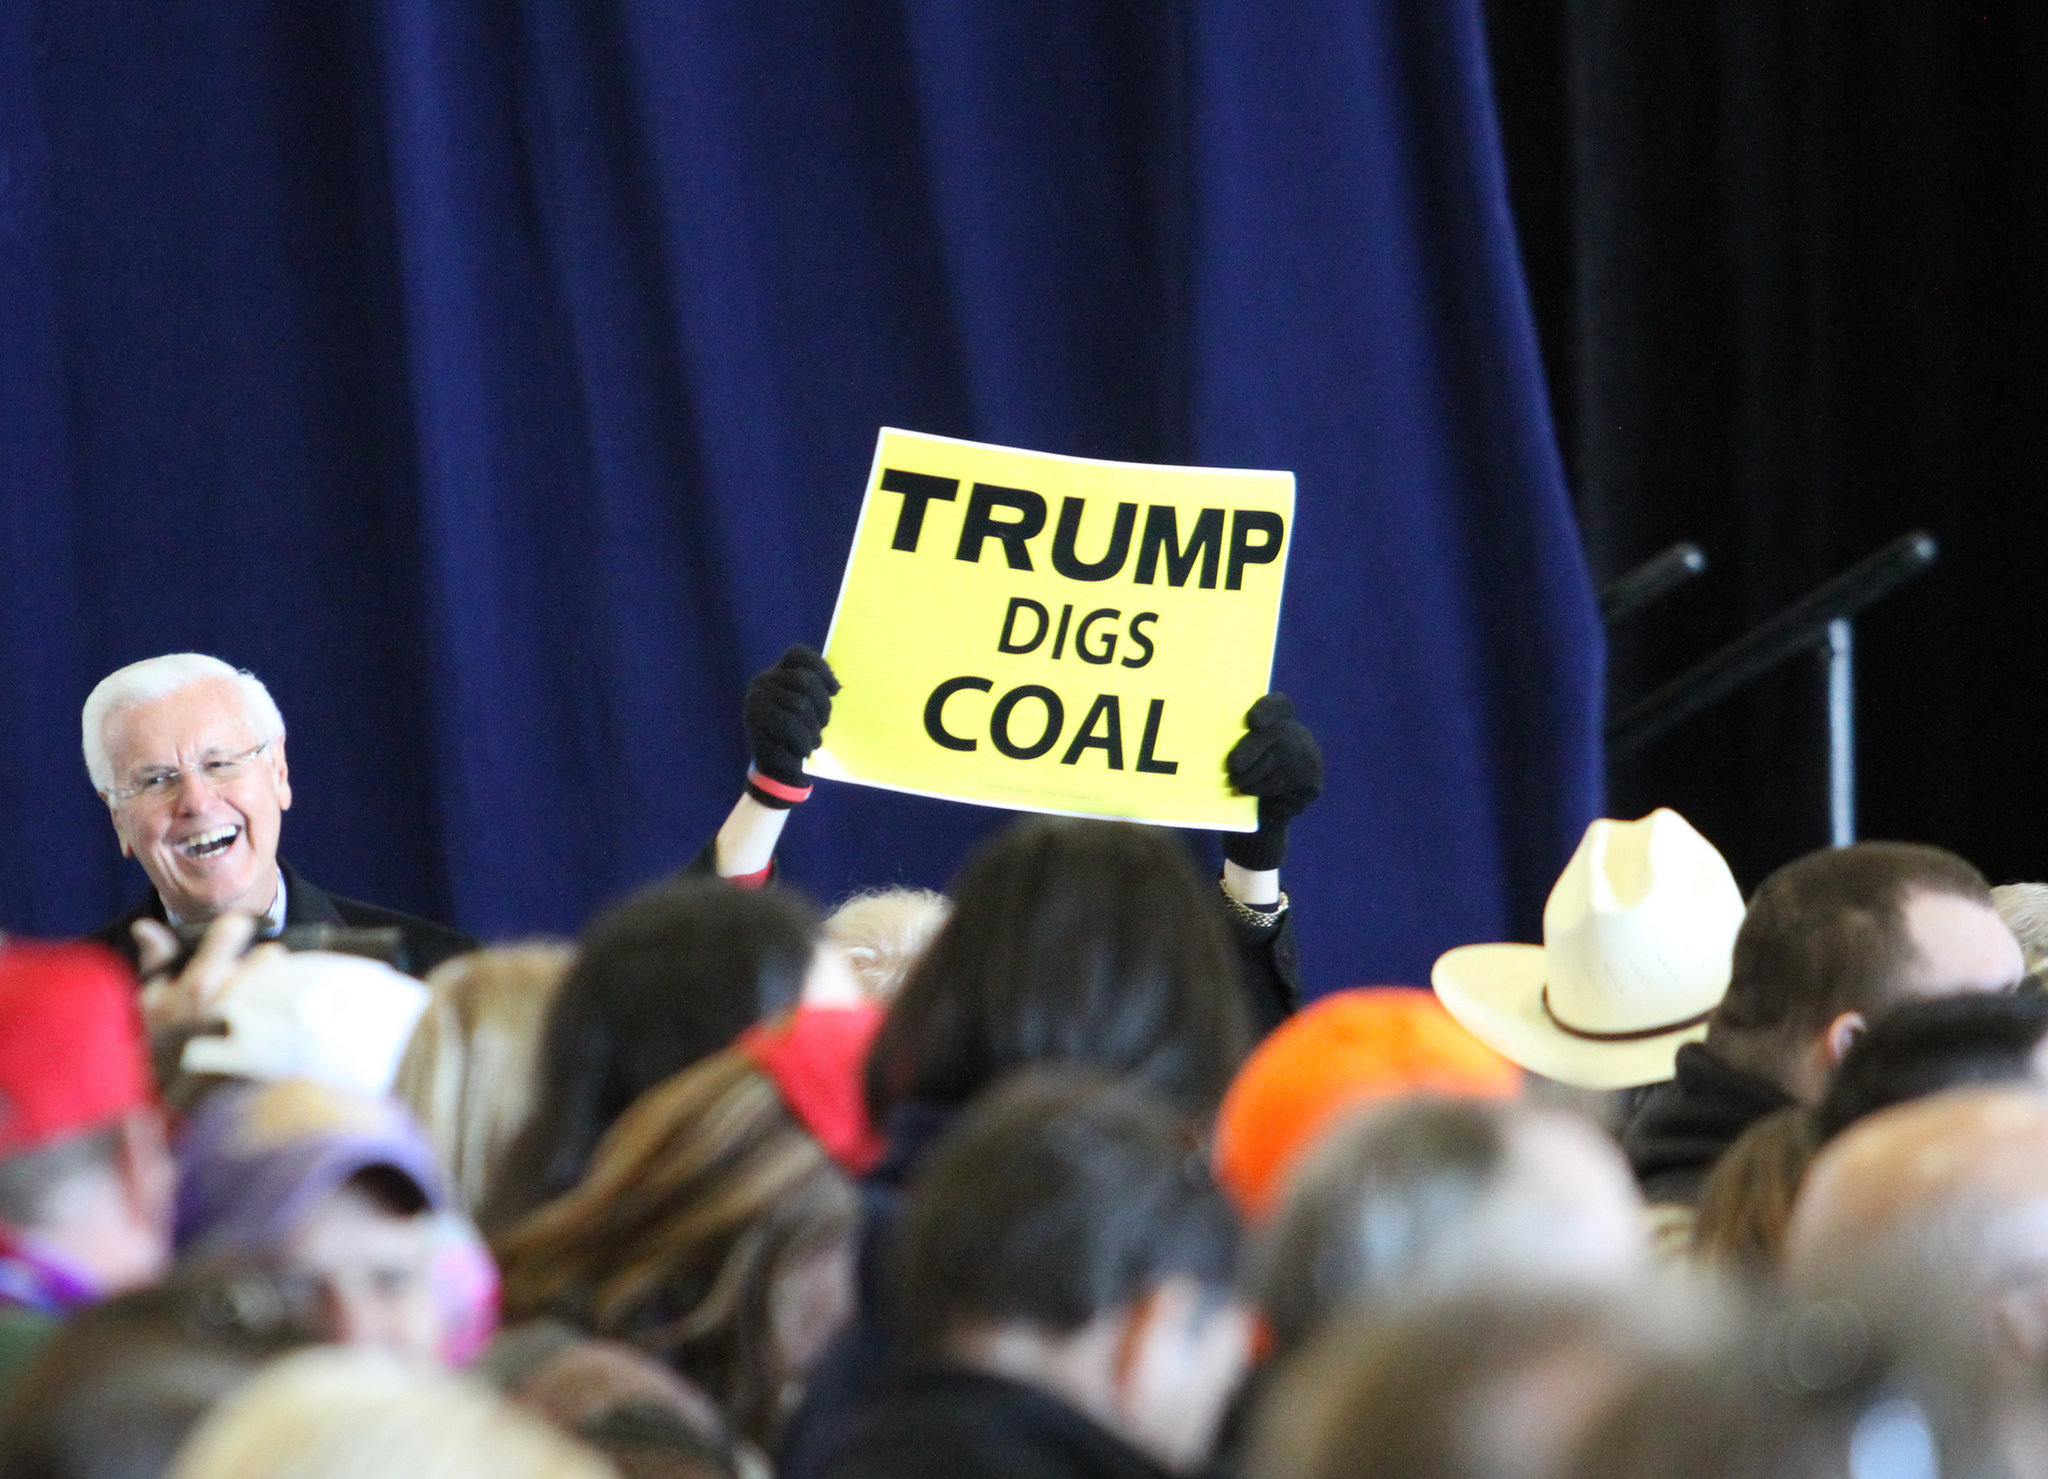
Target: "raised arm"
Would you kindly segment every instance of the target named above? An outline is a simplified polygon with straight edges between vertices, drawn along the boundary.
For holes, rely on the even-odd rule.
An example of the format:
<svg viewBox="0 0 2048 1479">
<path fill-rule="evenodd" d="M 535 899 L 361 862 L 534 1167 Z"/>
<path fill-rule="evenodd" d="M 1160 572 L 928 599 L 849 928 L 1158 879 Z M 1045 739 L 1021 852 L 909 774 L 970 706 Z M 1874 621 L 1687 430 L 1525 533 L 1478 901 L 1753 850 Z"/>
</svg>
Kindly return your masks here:
<svg viewBox="0 0 2048 1479">
<path fill-rule="evenodd" d="M 1297 719 L 1286 695 L 1272 692 L 1256 702 L 1246 716 L 1247 731 L 1225 758 L 1226 770 L 1236 791 L 1258 799 L 1258 829 L 1252 833 L 1222 833 L 1225 862 L 1220 886 L 1242 956 L 1253 1008 L 1262 1031 L 1277 1024 L 1300 1003 L 1300 983 L 1287 897 L 1281 887 L 1279 870 L 1286 853 L 1289 824 L 1320 796 L 1325 772 L 1320 750 L 1311 731 Z"/>
<path fill-rule="evenodd" d="M 772 874 L 775 850 L 791 808 L 808 798 L 811 787 L 802 762 L 820 742 L 831 711 L 831 699 L 840 686 L 824 659 L 807 645 L 796 644 L 750 683 L 742 709 L 751 760 L 744 792 L 716 836 L 709 853 L 717 875 L 742 883 L 765 883 Z"/>
</svg>

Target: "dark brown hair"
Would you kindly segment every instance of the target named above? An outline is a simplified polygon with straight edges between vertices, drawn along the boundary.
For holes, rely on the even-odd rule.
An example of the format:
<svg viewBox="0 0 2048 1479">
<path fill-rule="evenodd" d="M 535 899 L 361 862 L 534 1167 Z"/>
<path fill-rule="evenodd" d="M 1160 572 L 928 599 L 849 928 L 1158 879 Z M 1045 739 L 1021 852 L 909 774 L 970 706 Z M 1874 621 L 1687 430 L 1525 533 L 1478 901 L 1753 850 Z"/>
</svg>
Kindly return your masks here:
<svg viewBox="0 0 2048 1479">
<path fill-rule="evenodd" d="M 868 1094 L 878 1122 L 893 1105 L 913 1099 L 962 1104 L 999 1077 L 1033 1063 L 1076 1063 L 1120 1071 L 1198 1114 L 1212 1114 L 1248 1046 L 1250 1032 L 1239 967 L 1217 903 L 1204 892 L 1180 843 L 1158 830 L 1120 823 L 1036 818 L 1015 824 L 972 856 L 954 885 L 954 912 L 893 1003 L 868 1062 Z"/>
<path fill-rule="evenodd" d="M 896 1249 L 895 1275 L 907 1334 L 921 1353 L 941 1356 L 948 1338 L 973 1325 L 1020 1321 L 1050 1332 L 1069 1333 L 1106 1311 L 1121 1308 L 1169 1276 L 1182 1275 L 1220 1293 L 1236 1288 L 1240 1232 L 1186 1118 L 1143 1090 L 1096 1073 L 1056 1068 L 1025 1073 L 982 1098 L 933 1152 L 910 1192 Z"/>
<path fill-rule="evenodd" d="M 1735 941 L 1729 990 L 1711 1022 L 1710 1042 L 1741 1039 L 1751 1050 L 1738 1056 L 1771 1063 L 1798 1049 L 1845 1011 L 1873 1012 L 1891 1003 L 1919 954 L 1907 931 L 1903 908 L 1914 892 L 1950 895 L 1991 907 L 1989 884 L 1973 865 L 1945 849 L 1920 844 L 1867 842 L 1808 854 L 1771 873 L 1755 891 Z"/>
<path fill-rule="evenodd" d="M 495 1173 L 481 1220 L 488 1231 L 504 1228 L 549 1198 L 565 1193 L 580 1178 L 600 1138 L 628 1106 L 658 1083 L 729 1045 L 745 1027 L 794 1005 L 820 936 L 820 918 L 808 901 L 787 889 L 739 889 L 718 879 L 690 877 L 645 889 L 596 920 L 579 940 L 576 958 L 551 1005 L 541 1045 L 532 1117 L 512 1141 Z"/>
</svg>

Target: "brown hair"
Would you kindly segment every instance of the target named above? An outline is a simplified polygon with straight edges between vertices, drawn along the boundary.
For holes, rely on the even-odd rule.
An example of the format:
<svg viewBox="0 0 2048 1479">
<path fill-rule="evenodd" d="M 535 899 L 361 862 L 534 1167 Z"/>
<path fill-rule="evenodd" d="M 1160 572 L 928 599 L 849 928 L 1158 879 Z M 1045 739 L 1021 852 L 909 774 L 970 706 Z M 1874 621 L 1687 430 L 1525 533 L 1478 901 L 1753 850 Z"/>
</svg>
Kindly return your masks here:
<svg viewBox="0 0 2048 1479">
<path fill-rule="evenodd" d="M 787 1377 L 777 1348 L 773 1301 L 778 1278 L 793 1262 L 850 1234 L 858 1208 L 852 1183 L 789 1113 L 772 1082 L 742 1051 L 730 1048 L 661 1083 L 633 1105 L 605 1135 L 582 1182 L 519 1222 L 497 1242 L 508 1318 L 556 1317 L 601 1336 L 627 1341 L 663 1359 L 714 1396 L 735 1428 L 762 1443 L 772 1438 Z"/>
<path fill-rule="evenodd" d="M 1802 1105 L 1778 1109 L 1751 1124 L 1718 1160 L 1702 1187 L 1693 1232 L 1693 1250 L 1699 1258 L 1734 1273 L 1776 1278 L 1785 1236 L 1802 1180 L 1819 1147 L 1812 1114 Z"/>
<path fill-rule="evenodd" d="M 1975 866 L 1939 847 L 1893 842 L 1867 842 L 1808 854 L 1772 872 L 1754 892 L 1734 945 L 1729 990 L 1712 1018 L 1709 1042 L 1727 1048 L 1732 1037 L 1741 1045 L 1733 1057 L 1746 1065 L 1773 1069 L 1845 1011 L 1872 1012 L 1891 1003 L 1919 953 L 1905 926 L 1904 905 L 1915 892 L 1948 895 L 1991 906 L 1990 886 Z"/>
</svg>

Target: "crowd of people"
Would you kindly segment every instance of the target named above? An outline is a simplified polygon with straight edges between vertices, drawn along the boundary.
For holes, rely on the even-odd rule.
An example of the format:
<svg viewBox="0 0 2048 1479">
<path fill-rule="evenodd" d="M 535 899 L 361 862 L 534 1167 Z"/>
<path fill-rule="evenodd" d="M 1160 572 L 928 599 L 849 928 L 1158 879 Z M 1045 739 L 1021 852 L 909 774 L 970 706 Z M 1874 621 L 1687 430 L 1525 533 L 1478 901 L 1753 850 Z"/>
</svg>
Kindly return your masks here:
<svg viewBox="0 0 2048 1479">
<path fill-rule="evenodd" d="M 1739 1479 L 2048 1479 L 2048 999 L 2032 973 L 2048 955 L 2048 887 L 1989 884 L 1968 862 L 1932 846 L 1869 842 L 1795 859 L 1743 897 L 1713 845 L 1674 813 L 1592 824 L 1548 900 L 1541 944 L 1469 943 L 1439 959 L 1431 983 L 1302 993 L 1281 873 L 1289 828 L 1324 785 L 1315 738 L 1279 694 L 1260 699 L 1222 764 L 1259 813 L 1206 880 L 1178 834 L 1121 823 L 1026 817 L 966 858 L 948 894 L 882 889 L 820 914 L 774 863 L 838 686 L 823 660 L 798 647 L 752 683 L 742 717 L 754 760 L 733 812 L 695 860 L 595 918 L 577 940 L 495 944 L 322 889 L 279 856 L 290 787 L 283 717 L 254 676 L 192 653 L 147 660 L 110 675 L 83 708 L 85 766 L 149 893 L 86 942 L 0 941 L 0 1475 L 7 1479 L 1160 1479 Z"/>
</svg>

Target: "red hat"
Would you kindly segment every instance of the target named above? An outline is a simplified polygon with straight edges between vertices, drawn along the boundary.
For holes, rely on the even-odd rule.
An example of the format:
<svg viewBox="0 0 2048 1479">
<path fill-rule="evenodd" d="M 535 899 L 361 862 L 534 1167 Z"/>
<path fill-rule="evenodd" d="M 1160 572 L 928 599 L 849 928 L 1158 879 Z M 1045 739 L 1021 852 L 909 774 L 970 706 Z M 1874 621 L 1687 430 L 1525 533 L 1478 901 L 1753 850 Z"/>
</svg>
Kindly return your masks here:
<svg viewBox="0 0 2048 1479">
<path fill-rule="evenodd" d="M 1330 994 L 1299 1012 L 1269 1035 L 1243 1064 L 1219 1110 L 1215 1143 L 1216 1174 L 1247 1217 L 1261 1218 L 1276 1210 L 1294 1162 L 1344 1111 L 1364 1101 L 1420 1091 L 1493 1098 L 1511 1097 L 1521 1089 L 1521 1071 L 1463 1029 L 1428 990 L 1383 987 L 1353 989 Z"/>
<path fill-rule="evenodd" d="M 38 1149 L 78 1132 L 104 1126 L 153 1100 L 146 1036 L 138 1013 L 136 980 L 122 960 L 98 945 L 54 945 L 11 940 L 0 946 L 0 1157 Z"/>
<path fill-rule="evenodd" d="M 884 1144 L 868 1120 L 863 1081 L 867 1054 L 884 1016 L 878 1004 L 864 1002 L 846 1006 L 800 1006 L 774 1021 L 750 1027 L 737 1043 L 776 1084 L 789 1109 L 840 1165 L 855 1175 L 862 1175 L 879 1160 Z"/>
</svg>

